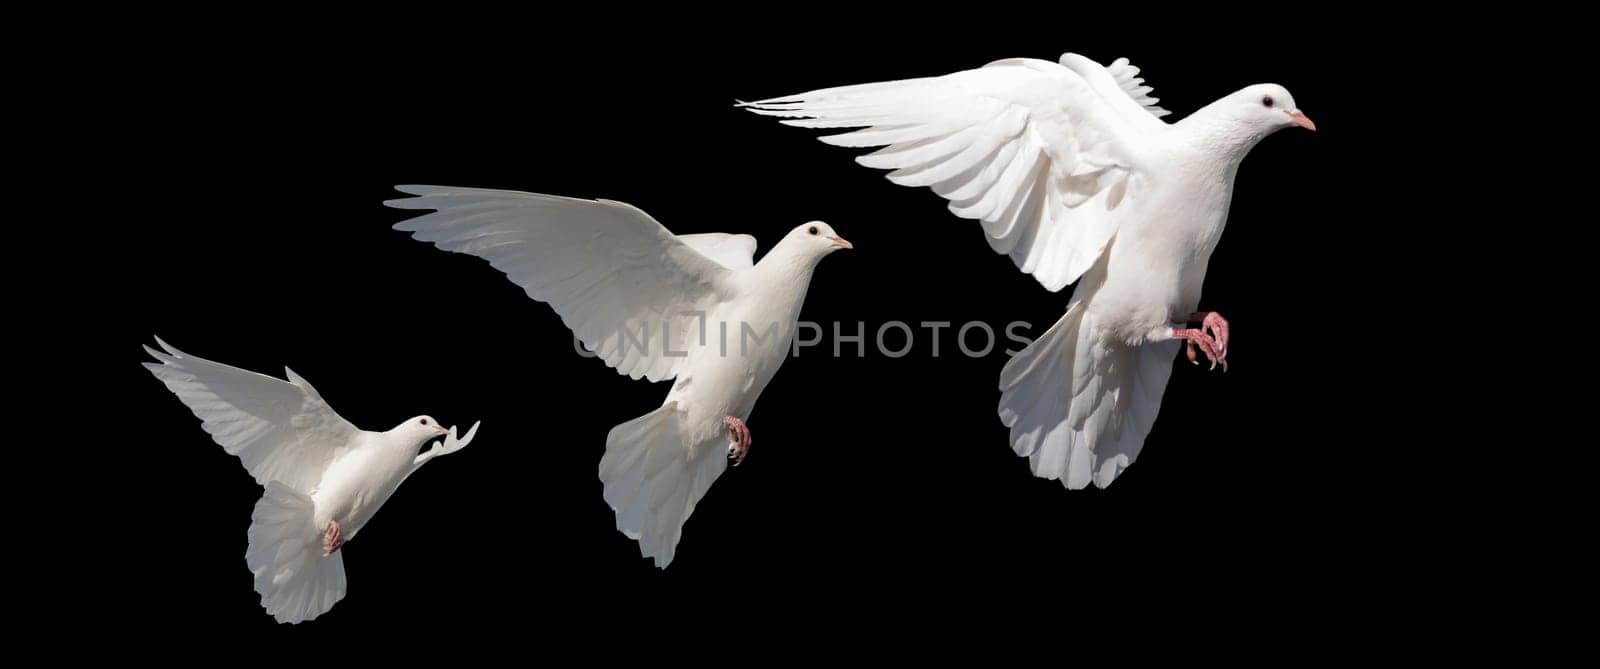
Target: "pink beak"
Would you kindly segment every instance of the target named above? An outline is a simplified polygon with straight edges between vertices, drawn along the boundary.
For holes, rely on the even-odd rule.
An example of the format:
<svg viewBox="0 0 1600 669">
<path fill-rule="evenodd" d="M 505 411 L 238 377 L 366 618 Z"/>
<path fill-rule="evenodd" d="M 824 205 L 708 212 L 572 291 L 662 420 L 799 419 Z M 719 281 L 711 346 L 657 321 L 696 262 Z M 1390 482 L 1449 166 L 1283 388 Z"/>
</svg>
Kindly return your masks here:
<svg viewBox="0 0 1600 669">
<path fill-rule="evenodd" d="M 1290 117 L 1292 125 L 1304 128 L 1312 131 L 1316 131 L 1316 126 L 1306 115 L 1296 109 L 1295 111 L 1290 112 Z"/>
<path fill-rule="evenodd" d="M 441 426 L 436 425 L 434 427 L 435 433 L 442 436 L 446 435 L 450 432 Z"/>
<path fill-rule="evenodd" d="M 835 247 L 845 249 L 853 249 L 854 247 L 852 243 L 838 236 L 828 236 L 827 238 L 832 242 Z"/>
</svg>

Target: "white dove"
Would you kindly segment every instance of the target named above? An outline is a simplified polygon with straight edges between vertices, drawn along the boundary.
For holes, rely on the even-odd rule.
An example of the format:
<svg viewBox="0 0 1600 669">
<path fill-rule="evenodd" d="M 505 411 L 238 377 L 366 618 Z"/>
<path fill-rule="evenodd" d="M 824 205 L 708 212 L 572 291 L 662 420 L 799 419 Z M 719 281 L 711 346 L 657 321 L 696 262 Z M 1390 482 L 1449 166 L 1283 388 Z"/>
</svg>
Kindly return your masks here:
<svg viewBox="0 0 1600 669">
<path fill-rule="evenodd" d="M 387 201 L 389 207 L 435 211 L 394 225 L 443 250 L 482 256 L 536 300 L 549 304 L 586 347 L 621 374 L 655 381 L 677 379 L 659 409 L 612 428 L 598 469 L 605 500 L 616 513 L 617 529 L 638 542 L 641 554 L 663 569 L 672 561 L 683 525 L 713 481 L 726 469 L 726 459 L 742 462 L 752 441 L 745 423 L 759 395 L 788 356 L 798 316 L 815 267 L 824 255 L 853 246 L 822 221 L 796 227 L 757 263 L 752 262 L 757 242 L 752 236 L 715 233 L 675 236 L 640 209 L 617 201 L 576 199 L 512 191 L 432 186 L 400 186 L 396 189 L 418 197 Z M 726 456 L 719 444 L 726 434 Z"/>
<path fill-rule="evenodd" d="M 347 588 L 340 547 L 354 537 L 407 477 L 432 458 L 461 449 L 474 437 L 478 423 L 461 439 L 428 416 L 416 416 L 385 432 L 362 431 L 335 413 L 310 384 L 286 367 L 287 381 L 185 354 L 157 338 L 164 352 L 144 347 L 159 362 L 143 364 L 202 421 L 204 430 L 229 453 L 237 456 L 265 492 L 253 511 L 246 558 L 264 609 L 280 623 L 296 623 L 320 616 L 344 597 Z M 418 449 L 431 438 L 443 435 L 447 438 L 419 456 Z"/>
<path fill-rule="evenodd" d="M 1053 292 L 1079 282 L 1060 321 L 1004 366 L 999 413 L 1017 455 L 1029 458 L 1033 474 L 1079 490 L 1091 482 L 1105 488 L 1136 458 L 1157 414 L 1179 341 L 1186 342 L 1191 362 L 1197 346 L 1214 365 L 1227 365 L 1228 323 L 1218 313 L 1196 313 L 1208 261 L 1224 227 L 1238 167 L 1247 152 L 1266 136 L 1291 125 L 1316 130 L 1282 86 L 1261 83 L 1237 91 L 1170 125 L 1126 58 L 1105 67 L 1070 52 L 1057 63 L 1034 59 L 1011 59 L 944 76 L 847 86 L 740 104 L 754 113 L 788 118 L 784 124 L 813 128 L 863 128 L 820 138 L 826 143 L 849 147 L 885 146 L 856 160 L 867 167 L 895 170 L 886 176 L 897 185 L 927 186 L 949 200 L 954 215 L 981 221 L 989 245 Z"/>
</svg>

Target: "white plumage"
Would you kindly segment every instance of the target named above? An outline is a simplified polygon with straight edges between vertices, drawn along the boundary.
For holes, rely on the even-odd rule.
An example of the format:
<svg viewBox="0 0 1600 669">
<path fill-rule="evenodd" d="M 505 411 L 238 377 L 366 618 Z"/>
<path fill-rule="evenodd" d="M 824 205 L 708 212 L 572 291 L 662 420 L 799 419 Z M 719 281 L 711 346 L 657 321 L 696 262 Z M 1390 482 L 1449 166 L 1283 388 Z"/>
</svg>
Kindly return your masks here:
<svg viewBox="0 0 1600 669">
<path fill-rule="evenodd" d="M 1208 260 L 1225 223 L 1237 167 L 1251 147 L 1276 130 L 1293 125 L 1315 129 L 1282 86 L 1263 84 L 1246 87 L 1169 126 L 1136 67 L 1121 58 L 1106 67 L 1070 52 L 1056 62 L 1015 58 L 944 76 L 837 87 L 740 105 L 798 127 L 856 130 L 821 137 L 823 142 L 846 147 L 884 147 L 856 159 L 865 166 L 888 170 L 894 184 L 929 187 L 948 201 L 953 215 L 980 221 L 989 245 L 1053 292 L 1079 282 L 1063 318 L 1007 364 L 1001 376 L 1000 418 L 1011 430 L 1011 443 L 1039 477 L 1061 480 L 1067 487 L 1106 486 L 1135 459 L 1155 419 L 1180 336 L 1194 336 L 1180 328 L 1196 309 Z M 1225 361 L 1226 337 L 1216 342 L 1216 361 Z"/>
<path fill-rule="evenodd" d="M 835 249 L 850 247 L 824 223 L 812 222 L 795 228 L 758 263 L 753 262 L 756 240 L 748 235 L 706 234 L 675 236 L 639 209 L 620 202 L 584 200 L 512 191 L 432 186 L 401 186 L 398 190 L 416 196 L 387 202 L 394 208 L 432 211 L 394 226 L 444 250 L 482 256 L 536 300 L 549 304 L 589 350 L 618 372 L 634 378 L 675 381 L 661 408 L 611 429 L 599 467 L 604 499 L 615 512 L 618 530 L 639 542 L 641 554 L 663 568 L 672 561 L 683 525 L 714 480 L 725 470 L 726 419 L 747 420 L 756 400 L 788 354 L 799 313 L 817 261 Z"/>
<path fill-rule="evenodd" d="M 296 623 L 318 617 L 345 596 L 346 584 L 341 552 L 326 543 L 330 523 L 337 523 L 341 542 L 351 540 L 406 478 L 429 459 L 464 448 L 477 431 L 477 423 L 458 441 L 454 427 L 447 431 L 428 416 L 417 416 L 386 432 L 362 431 L 337 414 L 307 381 L 286 368 L 287 381 L 185 354 L 157 338 L 162 350 L 144 348 L 157 362 L 143 364 L 201 420 L 203 428 L 229 453 L 239 457 L 247 470 L 265 490 L 252 515 L 246 559 L 265 610 L 279 622 Z M 446 439 L 419 455 L 417 450 L 431 438 L 444 435 Z"/>
</svg>

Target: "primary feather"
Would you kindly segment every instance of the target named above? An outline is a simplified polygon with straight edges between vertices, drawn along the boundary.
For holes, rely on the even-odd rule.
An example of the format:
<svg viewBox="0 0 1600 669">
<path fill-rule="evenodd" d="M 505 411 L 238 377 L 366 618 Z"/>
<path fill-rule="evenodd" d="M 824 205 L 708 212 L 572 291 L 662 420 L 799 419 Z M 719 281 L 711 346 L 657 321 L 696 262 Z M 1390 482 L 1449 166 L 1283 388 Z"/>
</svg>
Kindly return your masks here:
<svg viewBox="0 0 1600 669">
<path fill-rule="evenodd" d="M 927 186 L 949 201 L 952 214 L 982 222 L 990 244 L 1051 290 L 1059 290 L 1078 278 L 1099 257 L 1114 230 L 1109 212 L 1122 204 L 1134 155 L 1117 137 L 1156 119 L 1141 110 L 1144 120 L 1122 118 L 1088 79 L 1073 70 L 1042 60 L 1013 59 L 939 77 L 839 87 L 742 104 L 751 112 L 785 118 L 790 125 L 863 128 L 820 138 L 827 143 L 851 147 L 884 146 L 857 161 L 868 167 L 892 170 L 887 178 L 900 185 Z"/>
<path fill-rule="evenodd" d="M 277 480 L 295 490 L 305 494 L 315 489 L 328 465 L 350 446 L 358 429 L 333 411 L 309 383 L 287 368 L 288 381 L 191 356 L 156 338 L 160 351 L 145 346 L 145 351 L 159 362 L 143 364 L 200 419 L 206 432 L 229 453 L 237 456 L 259 485 Z"/>
<path fill-rule="evenodd" d="M 720 255 L 717 261 L 676 237 L 641 210 L 620 202 L 586 200 L 511 191 L 433 186 L 401 186 L 397 189 L 415 196 L 386 202 L 390 207 L 435 211 L 398 223 L 395 227 L 444 250 L 480 256 L 522 288 L 530 298 L 550 305 L 587 348 L 623 375 L 657 381 L 675 378 L 683 361 L 658 345 L 664 335 L 669 342 L 682 342 L 699 323 L 695 316 L 726 298 L 730 291 L 728 276 L 740 263 L 737 256 L 747 250 L 744 240 L 694 239 L 695 244 Z M 749 253 L 754 251 L 754 240 L 745 236 Z"/>
</svg>

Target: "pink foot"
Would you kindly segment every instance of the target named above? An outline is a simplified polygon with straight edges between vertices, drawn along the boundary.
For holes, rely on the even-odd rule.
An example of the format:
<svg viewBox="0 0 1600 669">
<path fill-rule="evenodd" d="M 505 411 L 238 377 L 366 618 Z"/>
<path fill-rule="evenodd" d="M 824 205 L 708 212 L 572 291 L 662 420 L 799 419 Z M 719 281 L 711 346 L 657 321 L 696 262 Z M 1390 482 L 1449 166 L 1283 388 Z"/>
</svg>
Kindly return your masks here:
<svg viewBox="0 0 1600 669">
<path fill-rule="evenodd" d="M 743 420 L 728 415 L 724 421 L 728 431 L 729 444 L 728 457 L 734 461 L 732 466 L 738 466 L 747 454 L 752 442 L 750 431 Z"/>
<path fill-rule="evenodd" d="M 330 521 L 325 531 L 323 544 L 325 557 L 331 555 L 342 547 L 343 539 L 339 524 L 335 521 Z"/>
<path fill-rule="evenodd" d="M 1226 359 L 1228 336 L 1228 322 L 1216 312 L 1198 312 L 1190 316 L 1190 321 L 1203 323 L 1201 328 L 1172 328 L 1172 337 L 1186 341 L 1186 356 L 1193 364 L 1198 364 L 1196 348 L 1200 349 L 1211 363 L 1212 370 L 1220 363 L 1225 373 L 1229 367 Z"/>
<path fill-rule="evenodd" d="M 1189 322 L 1197 322 L 1202 323 L 1202 329 L 1208 332 L 1216 343 L 1219 351 L 1224 358 L 1228 350 L 1229 332 L 1229 322 L 1217 312 L 1195 312 L 1189 316 Z"/>
</svg>

